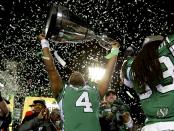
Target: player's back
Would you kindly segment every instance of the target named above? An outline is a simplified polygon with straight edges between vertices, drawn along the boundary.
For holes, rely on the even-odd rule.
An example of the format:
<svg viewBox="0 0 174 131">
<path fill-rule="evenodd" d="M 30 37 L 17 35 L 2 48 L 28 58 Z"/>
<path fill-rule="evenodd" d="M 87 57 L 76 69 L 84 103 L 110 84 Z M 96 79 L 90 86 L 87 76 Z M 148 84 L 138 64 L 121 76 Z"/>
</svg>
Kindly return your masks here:
<svg viewBox="0 0 174 131">
<path fill-rule="evenodd" d="M 65 88 L 62 101 L 62 107 L 64 118 L 64 130 L 67 131 L 100 131 L 100 127 L 98 115 L 99 109 L 99 103 L 100 99 L 99 94 L 97 89 L 92 87 L 86 86 L 77 88 L 70 85 Z"/>
<path fill-rule="evenodd" d="M 161 43 L 158 49 L 159 59 L 161 66 L 161 67 L 163 74 L 163 78 L 159 81 L 156 82 L 156 90 L 152 91 L 146 84 L 146 91 L 144 92 L 141 87 L 138 87 L 136 81 L 133 80 L 134 79 L 132 74 L 131 69 L 128 68 L 130 67 L 125 67 L 125 70 L 127 77 L 131 82 L 132 79 L 134 84 L 133 87 L 135 89 L 139 96 L 141 101 L 142 108 L 144 112 L 148 119 L 147 119 L 146 123 L 149 124 L 166 121 L 174 121 L 174 106 L 173 102 L 174 98 L 174 34 L 171 38 L 171 36 Z"/>
<path fill-rule="evenodd" d="M 139 95 L 141 100 L 142 107 L 148 119 L 147 124 L 149 124 L 157 122 L 170 121 L 174 121 L 174 106 L 173 102 L 174 98 L 174 49 L 174 37 L 169 37 L 171 38 L 166 38 L 169 40 L 163 40 L 165 41 L 161 43 L 158 49 L 159 59 L 161 66 L 161 67 L 163 74 L 163 78 L 159 81 L 157 81 L 156 86 L 156 91 L 152 91 L 150 88 L 146 87 L 146 92 L 142 94 Z"/>
</svg>

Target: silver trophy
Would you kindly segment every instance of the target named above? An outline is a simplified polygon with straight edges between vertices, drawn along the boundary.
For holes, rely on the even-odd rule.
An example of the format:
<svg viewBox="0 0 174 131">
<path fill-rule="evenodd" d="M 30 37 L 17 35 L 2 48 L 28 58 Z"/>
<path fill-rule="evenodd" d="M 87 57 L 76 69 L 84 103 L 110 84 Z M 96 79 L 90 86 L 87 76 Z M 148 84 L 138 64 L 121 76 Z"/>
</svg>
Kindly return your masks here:
<svg viewBox="0 0 174 131">
<path fill-rule="evenodd" d="M 105 35 L 96 35 L 88 26 L 85 20 L 82 19 L 75 15 L 67 8 L 66 7 L 53 5 L 50 10 L 47 20 L 45 31 L 45 34 L 47 38 L 57 43 L 73 43 L 86 41 L 90 41 L 94 39 L 95 39 L 98 41 L 99 45 L 103 47 L 108 50 L 109 49 L 111 48 L 110 42 L 113 40 Z"/>
</svg>

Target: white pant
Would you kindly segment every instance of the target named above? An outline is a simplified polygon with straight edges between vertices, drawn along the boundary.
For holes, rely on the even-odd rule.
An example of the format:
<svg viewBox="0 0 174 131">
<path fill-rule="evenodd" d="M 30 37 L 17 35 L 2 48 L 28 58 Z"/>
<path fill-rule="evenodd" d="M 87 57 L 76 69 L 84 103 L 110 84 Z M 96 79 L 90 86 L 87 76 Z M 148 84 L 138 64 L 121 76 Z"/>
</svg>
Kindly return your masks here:
<svg viewBox="0 0 174 131">
<path fill-rule="evenodd" d="M 170 122 L 160 122 L 148 125 L 144 126 L 141 131 L 174 131 L 174 122 L 172 121 Z"/>
</svg>

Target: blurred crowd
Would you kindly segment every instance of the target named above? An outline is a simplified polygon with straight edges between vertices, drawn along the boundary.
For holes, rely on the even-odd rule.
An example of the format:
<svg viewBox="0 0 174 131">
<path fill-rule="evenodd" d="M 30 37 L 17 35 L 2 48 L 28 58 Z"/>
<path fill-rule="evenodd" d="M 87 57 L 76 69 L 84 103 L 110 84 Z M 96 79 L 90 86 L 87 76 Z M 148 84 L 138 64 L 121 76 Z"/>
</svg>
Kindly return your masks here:
<svg viewBox="0 0 174 131">
<path fill-rule="evenodd" d="M 63 121 L 61 118 L 61 112 L 59 108 L 54 108 L 50 110 L 46 105 L 46 101 L 42 99 L 38 99 L 33 101 L 31 105 L 27 105 L 30 107 L 30 110 L 25 112 L 25 117 L 24 115 L 22 119 L 22 110 L 19 110 L 20 114 L 20 119 L 14 119 L 12 113 L 7 105 L 11 103 L 10 102 L 4 98 L 3 99 L 0 95 L 0 127 L 2 131 L 9 131 L 10 129 L 13 131 L 62 131 Z M 113 89 L 109 89 L 108 91 L 100 103 L 99 117 L 101 129 L 103 131 L 135 131 L 140 130 L 143 125 L 138 125 L 134 123 L 132 118 L 130 114 L 131 114 L 130 110 L 128 105 L 124 103 L 117 97 L 117 92 Z M 19 108 L 23 109 L 22 104 Z"/>
</svg>

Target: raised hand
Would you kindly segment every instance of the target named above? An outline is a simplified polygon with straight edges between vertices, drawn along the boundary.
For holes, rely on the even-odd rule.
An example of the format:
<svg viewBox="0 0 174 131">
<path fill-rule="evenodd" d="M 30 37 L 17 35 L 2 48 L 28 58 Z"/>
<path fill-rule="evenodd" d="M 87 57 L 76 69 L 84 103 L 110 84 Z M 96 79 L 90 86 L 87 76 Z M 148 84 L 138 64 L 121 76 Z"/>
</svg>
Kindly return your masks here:
<svg viewBox="0 0 174 131">
<path fill-rule="evenodd" d="M 45 34 L 41 33 L 40 35 L 39 33 L 38 39 L 41 40 L 46 38 Z"/>
<path fill-rule="evenodd" d="M 112 46 L 112 48 L 120 48 L 120 45 L 118 41 L 115 40 L 111 42 Z"/>
</svg>

